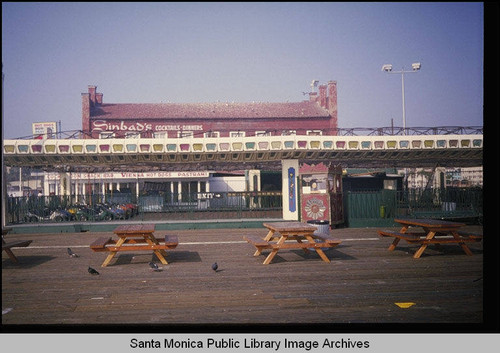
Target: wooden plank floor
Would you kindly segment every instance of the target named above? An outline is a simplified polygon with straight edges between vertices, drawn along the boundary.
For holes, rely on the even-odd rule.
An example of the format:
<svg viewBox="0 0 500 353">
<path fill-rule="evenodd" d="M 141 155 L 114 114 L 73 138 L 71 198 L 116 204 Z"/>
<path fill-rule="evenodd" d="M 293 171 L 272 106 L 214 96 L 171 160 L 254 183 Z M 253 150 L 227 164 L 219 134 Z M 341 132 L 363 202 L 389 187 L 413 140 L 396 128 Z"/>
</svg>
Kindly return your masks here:
<svg viewBox="0 0 500 353">
<path fill-rule="evenodd" d="M 93 253 L 88 245 L 100 236 L 115 236 L 111 233 L 13 234 L 7 236 L 9 240 L 34 240 L 28 248 L 13 249 L 20 263 L 14 263 L 2 252 L 2 324 L 42 325 L 47 324 L 238 324 L 389 323 L 481 323 L 483 319 L 483 242 L 470 244 L 474 256 L 467 256 L 458 245 L 429 246 L 420 259 L 411 257 L 419 247 L 402 241 L 394 252 L 386 251 L 393 239 L 378 237 L 376 228 L 334 229 L 330 234 L 343 241 L 340 245 L 325 252 L 332 262 L 324 263 L 315 252 L 307 254 L 300 250 L 280 251 L 270 265 L 262 265 L 267 252 L 253 258 L 255 248 L 241 239 L 244 234 L 265 236 L 266 229 L 220 229 L 173 231 L 157 231 L 155 235 L 178 234 L 180 244 L 175 250 L 167 251 L 169 264 L 164 266 L 150 252 L 120 252 L 107 268 L 100 267 L 107 253 Z M 164 269 L 160 272 L 153 272 L 147 264 L 153 259 Z M 86 271 L 89 265 L 101 272 L 99 276 L 92 276 Z M 65 251 L 68 246 L 78 254 L 79 258 L 70 258 Z M 401 308 L 394 303 L 415 303 L 410 308 Z M 482 232 L 481 226 L 467 226 L 470 230 Z M 216 274 L 210 266 L 217 261 L 219 270 Z"/>
</svg>

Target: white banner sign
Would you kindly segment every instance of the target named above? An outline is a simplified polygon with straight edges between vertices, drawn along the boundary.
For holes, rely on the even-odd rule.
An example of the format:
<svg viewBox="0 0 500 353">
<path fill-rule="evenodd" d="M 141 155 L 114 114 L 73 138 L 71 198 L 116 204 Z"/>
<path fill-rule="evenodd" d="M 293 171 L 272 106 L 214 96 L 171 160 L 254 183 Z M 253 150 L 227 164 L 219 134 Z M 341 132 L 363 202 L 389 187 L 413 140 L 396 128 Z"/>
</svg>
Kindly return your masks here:
<svg viewBox="0 0 500 353">
<path fill-rule="evenodd" d="M 71 179 L 73 180 L 77 179 L 86 180 L 112 180 L 145 178 L 148 179 L 165 179 L 163 178 L 171 179 L 194 178 L 208 178 L 210 174 L 208 171 L 156 171 L 152 172 L 114 172 L 92 173 L 71 173 Z M 47 173 L 47 180 L 60 180 L 60 173 Z"/>
</svg>

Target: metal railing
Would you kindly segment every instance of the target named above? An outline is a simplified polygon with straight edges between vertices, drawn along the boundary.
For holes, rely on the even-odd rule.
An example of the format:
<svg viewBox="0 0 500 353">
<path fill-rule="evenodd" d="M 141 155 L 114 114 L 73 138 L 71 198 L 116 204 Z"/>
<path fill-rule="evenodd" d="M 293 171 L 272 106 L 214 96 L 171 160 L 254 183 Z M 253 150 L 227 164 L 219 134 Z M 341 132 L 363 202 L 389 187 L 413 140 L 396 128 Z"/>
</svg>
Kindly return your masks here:
<svg viewBox="0 0 500 353">
<path fill-rule="evenodd" d="M 281 217 L 282 207 L 282 201 L 281 192 L 211 192 L 189 193 L 168 193 L 157 192 L 137 196 L 131 193 L 98 194 L 71 196 L 48 196 L 8 197 L 6 216 L 7 224 L 32 223 L 44 223 L 78 221 L 104 221 L 134 219 L 141 220 L 180 219 L 187 220 L 192 219 L 277 218 Z"/>
<path fill-rule="evenodd" d="M 79 221 L 103 221 L 135 219 L 140 220 L 185 220 L 263 218 L 282 218 L 282 192 L 211 192 L 189 193 L 164 193 L 157 192 L 138 196 L 131 193 L 100 194 L 72 196 L 48 196 L 8 197 L 6 216 L 7 224 Z M 420 189 L 410 189 L 405 191 L 385 190 L 361 191 L 347 191 L 344 195 L 345 222 L 350 226 L 362 225 L 373 226 L 390 224 L 394 218 L 401 217 L 455 219 L 473 219 L 482 223 L 483 209 L 483 188 L 470 188 Z"/>
<path fill-rule="evenodd" d="M 323 135 L 352 136 L 374 136 L 397 135 L 444 135 L 455 134 L 460 135 L 479 134 L 483 134 L 483 126 L 446 126 L 424 127 L 408 127 L 404 128 L 396 126 L 388 127 L 363 127 L 317 129 Z M 92 138 L 92 134 L 86 131 L 80 130 L 62 131 L 57 133 L 57 139 L 79 139 Z M 284 129 L 268 129 L 264 133 L 275 135 L 282 135 Z M 310 128 L 296 129 L 296 135 L 307 135 Z M 34 138 L 34 135 L 21 136 L 23 137 L 11 138 L 18 140 L 29 140 Z M 202 131 L 193 134 L 193 137 L 200 138 L 204 138 L 206 132 Z M 232 130 L 221 129 L 217 131 L 224 136 L 228 135 Z M 152 132 L 144 132 L 142 137 L 147 138 L 152 138 Z M 105 138 L 115 138 L 112 135 Z M 126 136 L 121 136 L 117 138 L 123 138 Z"/>
<path fill-rule="evenodd" d="M 402 217 L 421 218 L 431 218 L 455 220 L 469 220 L 482 223 L 483 211 L 483 188 L 444 188 L 442 189 L 411 189 L 403 191 L 389 190 L 357 191 L 350 191 L 346 193 L 346 199 L 344 199 L 346 220 L 349 225 L 389 225 L 394 218 Z"/>
</svg>

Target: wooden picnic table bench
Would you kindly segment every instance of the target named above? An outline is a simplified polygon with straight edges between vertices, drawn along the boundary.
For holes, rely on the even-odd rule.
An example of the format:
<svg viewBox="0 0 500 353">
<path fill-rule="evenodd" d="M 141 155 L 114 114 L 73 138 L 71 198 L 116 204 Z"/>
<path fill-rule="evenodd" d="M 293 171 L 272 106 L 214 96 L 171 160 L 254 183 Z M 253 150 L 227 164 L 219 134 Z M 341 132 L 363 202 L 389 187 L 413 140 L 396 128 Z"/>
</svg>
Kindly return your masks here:
<svg viewBox="0 0 500 353">
<path fill-rule="evenodd" d="M 264 223 L 263 225 L 269 230 L 267 235 L 263 238 L 253 235 L 248 235 L 243 237 L 247 242 L 255 246 L 257 249 L 253 256 L 258 256 L 266 249 L 271 249 L 271 251 L 262 264 L 269 264 L 280 249 L 302 249 L 307 252 L 311 249 L 315 249 L 319 256 L 326 262 L 331 262 L 321 248 L 330 248 L 338 245 L 342 242 L 326 234 L 314 234 L 318 227 L 307 223 L 295 222 L 277 222 L 275 223 Z M 297 242 L 287 242 L 287 240 L 294 240 Z"/>
<path fill-rule="evenodd" d="M 458 229 L 466 225 L 465 224 L 454 222 L 429 219 L 395 219 L 396 222 L 403 226 L 399 231 L 379 230 L 378 232 L 380 236 L 395 238 L 393 242 L 388 249 L 390 251 L 394 250 L 398 244 L 400 240 L 404 240 L 412 244 L 419 244 L 421 245 L 414 255 L 414 258 L 419 258 L 429 244 L 456 244 L 460 245 L 466 254 L 470 256 L 473 255 L 465 243 L 472 242 L 478 242 L 482 240 L 483 235 L 460 231 Z M 408 230 L 414 227 L 421 227 L 425 232 L 409 232 Z"/>
<path fill-rule="evenodd" d="M 170 249 L 175 249 L 178 245 L 178 237 L 175 235 L 166 235 L 162 238 L 155 237 L 153 233 L 155 229 L 154 225 L 149 224 L 145 225 L 123 225 L 116 228 L 113 232 L 120 237 L 118 240 L 114 240 L 110 237 L 101 237 L 95 240 L 89 247 L 96 252 L 110 252 L 101 266 L 106 267 L 116 254 L 121 251 L 153 251 L 154 253 L 163 264 L 168 264 L 165 258 L 166 254 L 165 250 Z"/>
</svg>

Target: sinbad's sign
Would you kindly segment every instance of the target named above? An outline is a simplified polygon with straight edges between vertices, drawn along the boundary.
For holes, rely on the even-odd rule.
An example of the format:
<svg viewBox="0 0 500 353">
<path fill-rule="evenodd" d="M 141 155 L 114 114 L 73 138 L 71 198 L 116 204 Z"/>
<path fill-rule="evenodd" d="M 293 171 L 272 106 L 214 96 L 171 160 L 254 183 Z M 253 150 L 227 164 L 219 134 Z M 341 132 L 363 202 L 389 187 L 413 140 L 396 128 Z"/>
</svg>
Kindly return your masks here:
<svg viewBox="0 0 500 353">
<path fill-rule="evenodd" d="M 151 123 L 140 122 L 116 121 L 96 120 L 91 122 L 91 132 L 118 131 L 140 132 L 149 131 L 160 132 L 169 131 L 203 131 L 203 125 L 191 125 L 173 124 Z"/>
</svg>

